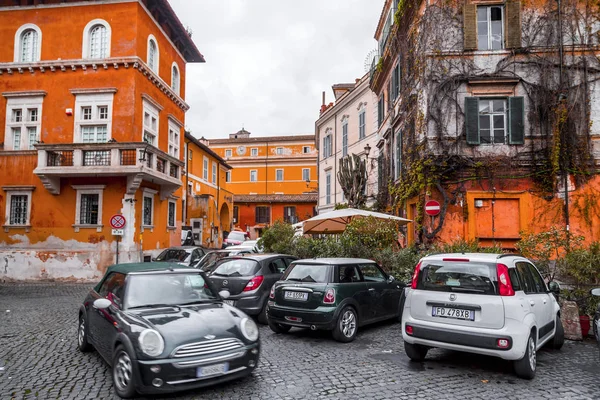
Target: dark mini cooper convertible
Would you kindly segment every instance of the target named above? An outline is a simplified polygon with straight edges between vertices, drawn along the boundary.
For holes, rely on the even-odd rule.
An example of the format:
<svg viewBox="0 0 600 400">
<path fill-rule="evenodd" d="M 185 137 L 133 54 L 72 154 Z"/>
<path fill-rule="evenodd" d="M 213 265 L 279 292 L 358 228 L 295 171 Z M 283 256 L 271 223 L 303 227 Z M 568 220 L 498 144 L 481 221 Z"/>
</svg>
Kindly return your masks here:
<svg viewBox="0 0 600 400">
<path fill-rule="evenodd" d="M 289 266 L 281 280 L 273 286 L 270 295 L 267 312 L 269 326 L 275 333 L 285 333 L 293 327 L 332 330 L 334 339 L 343 342 L 349 342 L 354 340 L 359 326 L 395 317 L 400 320 L 403 307 L 405 284 L 384 272 L 375 262 L 365 259 L 343 258 L 332 258 L 328 259 L 308 259 L 295 261 Z"/>
<path fill-rule="evenodd" d="M 249 375 L 257 365 L 260 348 L 258 326 L 241 311 L 224 303 L 223 299 L 230 294 L 225 291 L 218 293 L 203 272 L 175 264 L 164 263 L 117 264 L 110 267 L 101 281 L 90 291 L 79 311 L 78 348 L 84 352 L 94 349 L 111 365 L 115 391 L 120 396 L 126 398 L 134 396 L 136 392 L 145 393 L 169 392 L 200 387 L 223 382 Z"/>
</svg>

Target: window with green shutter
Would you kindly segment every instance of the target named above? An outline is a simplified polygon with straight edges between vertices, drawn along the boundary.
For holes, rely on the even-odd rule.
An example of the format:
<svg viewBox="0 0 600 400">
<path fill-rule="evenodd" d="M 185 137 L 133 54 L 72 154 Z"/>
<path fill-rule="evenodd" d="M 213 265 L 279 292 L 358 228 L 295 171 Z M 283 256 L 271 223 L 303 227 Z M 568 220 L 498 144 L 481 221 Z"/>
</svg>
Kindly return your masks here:
<svg viewBox="0 0 600 400">
<path fill-rule="evenodd" d="M 487 98 L 467 97 L 465 100 L 465 115 L 466 135 L 467 143 L 472 145 L 485 144 L 524 144 L 524 97 L 498 98 Z"/>
</svg>

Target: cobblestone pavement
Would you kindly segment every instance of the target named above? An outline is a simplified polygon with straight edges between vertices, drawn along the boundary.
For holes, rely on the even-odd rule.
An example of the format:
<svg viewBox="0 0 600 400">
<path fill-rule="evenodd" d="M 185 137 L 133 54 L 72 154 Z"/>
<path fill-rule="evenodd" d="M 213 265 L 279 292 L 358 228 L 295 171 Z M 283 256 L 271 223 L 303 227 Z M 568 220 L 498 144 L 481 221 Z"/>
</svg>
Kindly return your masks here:
<svg viewBox="0 0 600 400">
<path fill-rule="evenodd" d="M 411 363 L 405 355 L 397 323 L 388 322 L 360 330 L 355 342 L 348 344 L 335 343 L 327 333 L 293 329 L 289 334 L 275 335 L 266 327 L 261 327 L 262 348 L 261 361 L 254 374 L 249 378 L 207 389 L 175 394 L 167 399 L 313 399 L 318 398 L 371 399 L 600 399 L 600 365 L 597 348 L 593 342 L 567 342 L 561 351 L 542 350 L 538 355 L 538 371 L 534 381 L 520 380 L 513 375 L 511 364 L 498 359 L 433 349 L 424 363 Z M 110 370 L 96 352 L 82 354 L 76 348 L 76 319 L 78 307 L 91 285 L 57 284 L 0 284 L 0 399 L 87 399 L 114 398 Z"/>
</svg>

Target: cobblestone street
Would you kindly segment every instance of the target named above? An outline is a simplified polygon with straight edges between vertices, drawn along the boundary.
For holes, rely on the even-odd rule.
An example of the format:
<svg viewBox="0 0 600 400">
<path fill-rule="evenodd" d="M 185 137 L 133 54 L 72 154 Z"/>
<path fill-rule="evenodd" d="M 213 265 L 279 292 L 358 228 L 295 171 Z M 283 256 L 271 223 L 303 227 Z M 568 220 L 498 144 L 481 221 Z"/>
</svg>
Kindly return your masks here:
<svg viewBox="0 0 600 400">
<path fill-rule="evenodd" d="M 168 398 L 203 399 L 310 399 L 316 398 L 377 399 L 423 398 L 430 399 L 600 399 L 600 365 L 597 348 L 593 342 L 567 342 L 561 351 L 542 350 L 538 355 L 538 371 L 534 381 L 520 380 L 513 375 L 511 363 L 497 359 L 439 350 L 431 351 L 425 363 L 411 363 L 405 355 L 397 323 L 388 322 L 361 330 L 355 342 L 348 344 L 335 343 L 327 333 L 293 329 L 289 334 L 275 335 L 266 326 L 261 326 L 262 351 L 260 364 L 253 377 L 208 389 L 176 394 Z M 76 347 L 77 309 L 91 285 L 57 284 L 0 284 L 0 398 L 85 399 L 114 398 L 110 370 L 97 353 L 81 354 Z"/>
</svg>

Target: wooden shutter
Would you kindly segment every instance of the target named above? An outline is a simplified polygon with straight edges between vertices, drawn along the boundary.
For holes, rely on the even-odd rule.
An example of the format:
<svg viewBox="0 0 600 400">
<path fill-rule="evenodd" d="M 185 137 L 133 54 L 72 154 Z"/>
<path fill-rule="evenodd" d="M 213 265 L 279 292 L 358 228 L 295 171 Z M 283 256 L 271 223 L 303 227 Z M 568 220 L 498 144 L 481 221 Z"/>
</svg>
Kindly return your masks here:
<svg viewBox="0 0 600 400">
<path fill-rule="evenodd" d="M 464 50 L 477 50 L 477 6 L 474 4 L 472 4 L 467 0 L 463 8 L 463 26 L 464 46 Z"/>
<path fill-rule="evenodd" d="M 524 97 L 509 97 L 509 143 L 512 144 L 524 144 Z"/>
<path fill-rule="evenodd" d="M 465 97 L 465 114 L 466 136 L 467 143 L 475 145 L 480 144 L 479 127 L 479 115 L 478 98 L 474 97 Z"/>
<path fill-rule="evenodd" d="M 505 10 L 505 16 L 506 48 L 510 49 L 519 48 L 521 47 L 521 4 L 520 0 L 507 0 Z"/>
</svg>

